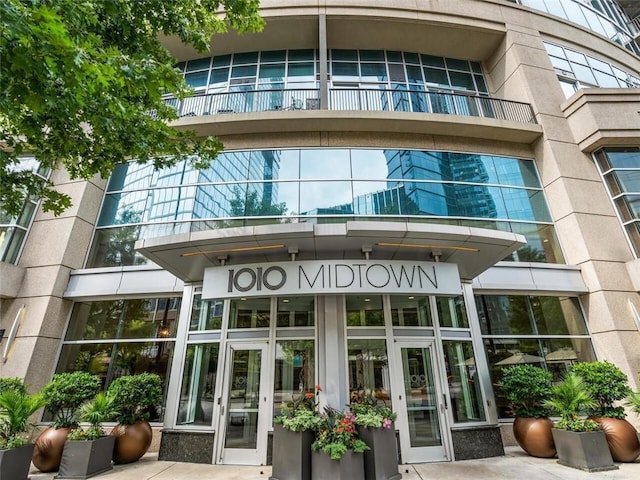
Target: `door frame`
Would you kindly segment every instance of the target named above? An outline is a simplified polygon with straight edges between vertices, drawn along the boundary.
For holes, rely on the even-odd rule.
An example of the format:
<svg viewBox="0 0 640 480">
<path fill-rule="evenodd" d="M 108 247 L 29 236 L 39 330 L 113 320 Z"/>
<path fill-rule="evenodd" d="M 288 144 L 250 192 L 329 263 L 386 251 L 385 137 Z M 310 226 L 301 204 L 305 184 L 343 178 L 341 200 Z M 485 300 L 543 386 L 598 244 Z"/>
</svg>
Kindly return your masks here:
<svg viewBox="0 0 640 480">
<path fill-rule="evenodd" d="M 416 339 L 405 339 L 395 338 L 392 343 L 393 347 L 393 360 L 391 380 L 394 397 L 393 401 L 397 415 L 397 427 L 399 431 L 400 448 L 403 463 L 413 463 L 449 461 L 453 460 L 452 451 L 449 408 L 450 402 L 448 391 L 442 378 L 444 365 L 439 360 L 442 356 L 438 347 L 439 341 L 436 337 Z M 437 410 L 442 444 L 441 446 L 411 447 L 409 435 L 409 428 L 404 380 L 403 362 L 401 348 L 428 348 L 430 353 L 432 373 L 437 399 Z"/>
<path fill-rule="evenodd" d="M 266 464 L 268 436 L 268 429 L 271 419 L 271 398 L 269 386 L 270 378 L 269 370 L 270 360 L 270 342 L 266 339 L 253 339 L 251 340 L 227 340 L 224 344 L 223 373 L 221 393 L 217 400 L 218 420 L 214 424 L 215 431 L 214 452 L 214 463 L 219 464 L 244 465 L 262 465 Z M 231 389 L 229 384 L 231 379 L 232 367 L 231 362 L 233 350 L 254 350 L 261 351 L 259 398 L 258 407 L 257 440 L 256 449 L 226 449 L 225 445 L 229 398 Z"/>
</svg>

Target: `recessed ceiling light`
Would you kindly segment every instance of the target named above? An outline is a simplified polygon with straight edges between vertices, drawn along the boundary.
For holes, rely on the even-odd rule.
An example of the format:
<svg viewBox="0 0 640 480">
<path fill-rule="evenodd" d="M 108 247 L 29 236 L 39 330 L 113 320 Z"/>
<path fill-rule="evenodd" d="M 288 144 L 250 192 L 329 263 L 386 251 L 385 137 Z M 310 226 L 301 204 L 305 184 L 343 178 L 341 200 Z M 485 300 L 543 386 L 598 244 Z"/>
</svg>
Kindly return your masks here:
<svg viewBox="0 0 640 480">
<path fill-rule="evenodd" d="M 412 296 L 409 296 L 408 299 L 410 300 L 412 300 L 416 297 Z"/>
<path fill-rule="evenodd" d="M 365 302 L 369 302 L 372 300 L 369 298 L 365 298 L 364 300 Z"/>
<path fill-rule="evenodd" d="M 283 303 L 289 303 L 289 300 L 287 299 L 283 299 Z"/>
</svg>

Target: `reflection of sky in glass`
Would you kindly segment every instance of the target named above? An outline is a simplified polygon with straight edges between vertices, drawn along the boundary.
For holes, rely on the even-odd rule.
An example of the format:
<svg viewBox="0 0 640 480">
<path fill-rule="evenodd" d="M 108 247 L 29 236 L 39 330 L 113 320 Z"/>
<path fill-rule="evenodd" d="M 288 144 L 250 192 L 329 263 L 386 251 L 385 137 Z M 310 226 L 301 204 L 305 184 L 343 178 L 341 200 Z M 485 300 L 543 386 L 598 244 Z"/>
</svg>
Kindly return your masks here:
<svg viewBox="0 0 640 480">
<path fill-rule="evenodd" d="M 301 152 L 300 179 L 348 179 L 351 177 L 350 164 L 349 160 L 350 156 L 348 149 L 331 150 L 332 149 L 324 149 L 320 150 L 305 150 Z"/>
<path fill-rule="evenodd" d="M 388 175 L 387 159 L 383 150 L 352 150 L 351 156 L 353 179 L 386 179 Z"/>
<path fill-rule="evenodd" d="M 303 184 L 300 196 L 300 212 L 307 212 L 319 208 L 329 208 L 345 204 L 351 204 L 352 200 L 351 182 L 309 182 Z"/>
</svg>

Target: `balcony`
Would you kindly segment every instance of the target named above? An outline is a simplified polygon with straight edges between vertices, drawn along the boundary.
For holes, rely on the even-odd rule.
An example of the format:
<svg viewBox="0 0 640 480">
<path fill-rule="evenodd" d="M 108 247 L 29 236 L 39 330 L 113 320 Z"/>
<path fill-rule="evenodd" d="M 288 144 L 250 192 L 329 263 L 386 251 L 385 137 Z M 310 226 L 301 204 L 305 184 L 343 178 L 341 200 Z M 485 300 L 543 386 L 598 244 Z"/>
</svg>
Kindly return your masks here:
<svg viewBox="0 0 640 480">
<path fill-rule="evenodd" d="M 437 91 L 345 88 L 331 88 L 328 93 L 328 110 L 341 111 L 401 112 L 466 116 L 502 120 L 520 123 L 537 124 L 530 104 L 475 95 Z M 180 118 L 201 116 L 264 112 L 321 110 L 320 89 L 285 89 L 283 90 L 252 90 L 237 92 L 227 92 L 196 95 L 182 100 L 167 98 L 166 102 L 176 109 Z"/>
</svg>

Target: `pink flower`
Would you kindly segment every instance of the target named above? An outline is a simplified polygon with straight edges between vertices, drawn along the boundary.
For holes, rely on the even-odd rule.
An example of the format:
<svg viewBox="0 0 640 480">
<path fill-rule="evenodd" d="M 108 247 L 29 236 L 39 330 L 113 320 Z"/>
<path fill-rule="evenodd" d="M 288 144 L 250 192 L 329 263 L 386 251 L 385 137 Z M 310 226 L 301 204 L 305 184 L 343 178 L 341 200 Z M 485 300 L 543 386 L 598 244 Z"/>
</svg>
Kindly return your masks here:
<svg viewBox="0 0 640 480">
<path fill-rule="evenodd" d="M 385 420 L 384 418 L 383 424 L 382 426 L 387 429 L 391 428 L 392 422 L 390 419 L 386 418 Z"/>
</svg>

